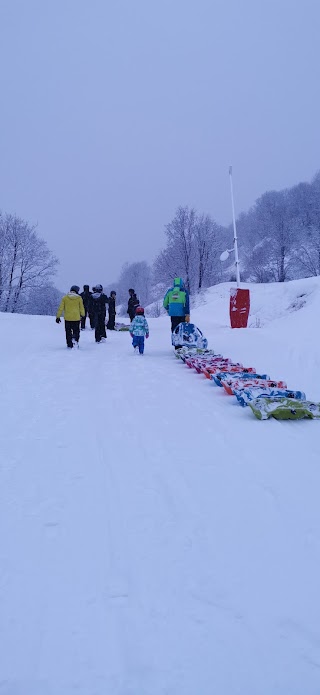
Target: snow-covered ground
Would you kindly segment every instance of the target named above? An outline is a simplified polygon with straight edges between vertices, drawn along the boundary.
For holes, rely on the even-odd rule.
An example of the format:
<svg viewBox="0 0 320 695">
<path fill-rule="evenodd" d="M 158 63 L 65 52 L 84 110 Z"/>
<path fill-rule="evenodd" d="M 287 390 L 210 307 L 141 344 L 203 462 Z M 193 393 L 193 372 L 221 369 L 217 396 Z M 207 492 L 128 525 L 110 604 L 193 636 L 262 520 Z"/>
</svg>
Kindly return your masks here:
<svg viewBox="0 0 320 695">
<path fill-rule="evenodd" d="M 106 345 L 96 345 L 90 330 L 81 333 L 81 350 L 68 351 L 65 347 L 63 326 L 56 326 L 53 318 L 1 315 L 0 320 L 1 399 L 0 404 L 0 695 L 282 695 L 320 695 L 320 422 L 261 422 L 201 376 L 188 369 L 172 356 L 168 318 L 152 319 L 144 357 L 133 356 L 129 334 L 109 332 Z M 290 388 L 303 389 L 311 399 L 320 400 L 320 279 L 312 279 L 279 285 L 252 286 L 252 311 L 249 330 L 232 331 L 228 326 L 228 285 L 211 288 L 191 315 L 217 351 L 288 382 Z"/>
</svg>

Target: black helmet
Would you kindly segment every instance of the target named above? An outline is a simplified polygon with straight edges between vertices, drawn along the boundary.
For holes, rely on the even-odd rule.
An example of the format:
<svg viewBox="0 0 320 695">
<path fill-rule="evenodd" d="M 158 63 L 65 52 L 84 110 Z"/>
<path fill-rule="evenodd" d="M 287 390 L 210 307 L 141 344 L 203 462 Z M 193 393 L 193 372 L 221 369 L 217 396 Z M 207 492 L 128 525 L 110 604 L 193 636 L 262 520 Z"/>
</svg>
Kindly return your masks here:
<svg viewBox="0 0 320 695">
<path fill-rule="evenodd" d="M 72 285 L 70 289 L 70 292 L 74 292 L 78 294 L 80 289 L 80 287 L 76 285 Z"/>
<path fill-rule="evenodd" d="M 83 288 L 84 291 L 89 291 L 89 285 L 84 285 Z"/>
<path fill-rule="evenodd" d="M 131 288 L 127 291 L 131 294 L 134 294 L 135 292 L 135 290 Z"/>
<path fill-rule="evenodd" d="M 112 290 L 110 293 L 110 296 L 114 295 L 115 297 L 116 295 L 116 291 Z"/>
</svg>

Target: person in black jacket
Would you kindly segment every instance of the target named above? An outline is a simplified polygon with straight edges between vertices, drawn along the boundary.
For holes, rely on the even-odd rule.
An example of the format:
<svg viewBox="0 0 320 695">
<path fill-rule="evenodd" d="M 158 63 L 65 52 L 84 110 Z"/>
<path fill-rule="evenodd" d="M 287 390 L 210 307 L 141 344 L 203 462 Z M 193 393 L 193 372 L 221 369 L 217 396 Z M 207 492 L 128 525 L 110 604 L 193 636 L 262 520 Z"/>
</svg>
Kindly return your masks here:
<svg viewBox="0 0 320 695">
<path fill-rule="evenodd" d="M 109 319 L 107 325 L 107 329 L 111 330 L 115 330 L 115 322 L 116 310 L 115 305 L 116 297 L 116 293 L 115 291 L 111 291 L 110 296 L 108 302 L 109 306 L 108 309 L 109 315 Z"/>
<path fill-rule="evenodd" d="M 86 318 L 88 315 L 89 317 L 91 329 L 93 326 L 90 316 L 89 312 L 90 300 L 92 294 L 89 289 L 89 285 L 84 285 L 83 287 L 83 291 L 80 295 L 82 298 L 85 311 L 85 316 L 81 318 L 81 330 L 85 330 Z"/>
<path fill-rule="evenodd" d="M 106 335 L 105 318 L 106 320 L 106 306 L 108 303 L 108 298 L 103 292 L 103 288 L 101 284 L 99 284 L 92 288 L 93 290 L 90 300 L 89 312 L 92 317 L 95 330 L 95 339 L 97 343 L 104 342 L 107 336 Z"/>
<path fill-rule="evenodd" d="M 135 315 L 136 309 L 139 305 L 140 303 L 134 290 L 132 288 L 128 290 L 130 296 L 129 296 L 127 313 L 128 313 L 131 323 Z"/>
</svg>

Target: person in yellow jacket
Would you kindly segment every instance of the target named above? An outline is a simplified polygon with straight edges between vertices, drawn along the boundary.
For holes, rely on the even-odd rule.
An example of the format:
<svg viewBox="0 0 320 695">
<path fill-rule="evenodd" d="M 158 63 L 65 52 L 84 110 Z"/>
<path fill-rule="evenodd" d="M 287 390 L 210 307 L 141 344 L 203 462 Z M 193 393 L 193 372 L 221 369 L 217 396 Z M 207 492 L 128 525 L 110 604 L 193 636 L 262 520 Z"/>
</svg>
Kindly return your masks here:
<svg viewBox="0 0 320 695">
<path fill-rule="evenodd" d="M 80 288 L 74 284 L 71 288 L 69 293 L 62 298 L 56 317 L 56 323 L 60 323 L 62 314 L 64 312 L 65 328 L 67 347 L 72 348 L 75 346 L 79 347 L 80 327 L 80 318 L 85 316 L 85 311 L 82 298 L 79 294 Z"/>
</svg>

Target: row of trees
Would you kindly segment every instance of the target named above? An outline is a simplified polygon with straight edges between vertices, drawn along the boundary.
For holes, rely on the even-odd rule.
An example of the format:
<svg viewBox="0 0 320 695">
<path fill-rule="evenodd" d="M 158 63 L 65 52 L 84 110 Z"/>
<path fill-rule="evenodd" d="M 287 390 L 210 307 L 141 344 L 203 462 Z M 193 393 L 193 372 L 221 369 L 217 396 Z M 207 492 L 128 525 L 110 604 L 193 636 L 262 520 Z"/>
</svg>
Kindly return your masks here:
<svg viewBox="0 0 320 695">
<path fill-rule="evenodd" d="M 289 189 L 281 191 L 273 191 L 267 192 L 260 197 L 249 211 L 240 215 L 237 224 L 239 234 L 241 255 L 244 259 L 243 274 L 245 279 L 257 282 L 283 282 L 290 279 L 320 275 L 320 173 L 318 173 L 310 183 L 301 183 Z"/>
<path fill-rule="evenodd" d="M 5 214 L 0 214 L 0 310 L 4 312 L 18 313 L 50 313 L 55 304 L 55 309 L 61 295 L 52 284 L 52 279 L 57 269 L 58 261 L 50 251 L 45 241 L 39 237 L 35 227 L 15 215 Z"/>
<path fill-rule="evenodd" d="M 310 183 L 302 183 L 282 191 L 269 191 L 259 197 L 248 212 L 240 214 L 237 221 L 242 280 L 254 282 L 283 282 L 290 279 L 320 275 L 320 171 Z M 144 261 L 124 265 L 117 285 L 118 297 L 121 303 L 126 301 L 128 287 L 133 286 L 144 304 L 154 303 L 156 314 L 159 310 L 164 290 L 170 285 L 174 276 L 182 276 L 191 294 L 218 283 L 235 279 L 233 257 L 227 265 L 220 262 L 221 252 L 232 245 L 233 233 L 232 225 L 223 228 L 209 215 L 198 213 L 194 208 L 178 207 L 172 222 L 165 226 L 166 244 L 151 266 Z"/>
</svg>

